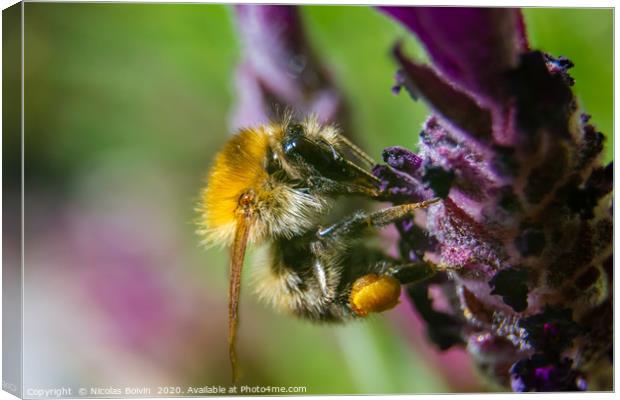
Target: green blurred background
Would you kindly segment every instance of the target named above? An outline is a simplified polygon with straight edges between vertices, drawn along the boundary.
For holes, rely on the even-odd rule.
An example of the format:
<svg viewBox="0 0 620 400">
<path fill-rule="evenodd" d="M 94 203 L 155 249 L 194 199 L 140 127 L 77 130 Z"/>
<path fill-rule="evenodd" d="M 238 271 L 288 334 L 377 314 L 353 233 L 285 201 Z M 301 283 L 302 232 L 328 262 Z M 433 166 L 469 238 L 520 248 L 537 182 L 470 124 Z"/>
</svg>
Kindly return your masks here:
<svg viewBox="0 0 620 400">
<path fill-rule="evenodd" d="M 226 355 L 226 251 L 200 249 L 194 232 L 195 204 L 213 155 L 229 137 L 228 118 L 234 96 L 232 78 L 239 54 L 230 7 L 219 5 L 121 4 L 65 4 L 25 3 L 25 41 L 26 236 L 26 386 L 51 383 L 118 385 L 195 385 L 228 384 L 229 372 Z M 250 295 L 248 273 L 244 278 L 239 354 L 246 384 L 306 385 L 309 393 L 392 393 L 470 391 L 489 388 L 478 380 L 461 351 L 440 355 L 424 344 L 423 333 L 407 303 L 385 316 L 344 327 L 315 326 L 275 314 Z M 428 109 L 404 95 L 391 95 L 395 65 L 387 53 L 395 40 L 406 37 L 409 51 L 425 58 L 420 46 L 403 28 L 369 7 L 303 6 L 302 11 L 310 41 L 343 92 L 350 107 L 355 138 L 377 159 L 383 147 L 394 145 L 414 147 Z M 594 123 L 607 135 L 606 159 L 612 159 L 612 10 L 599 9 L 525 9 L 531 46 L 573 60 L 576 93 Z"/>
</svg>

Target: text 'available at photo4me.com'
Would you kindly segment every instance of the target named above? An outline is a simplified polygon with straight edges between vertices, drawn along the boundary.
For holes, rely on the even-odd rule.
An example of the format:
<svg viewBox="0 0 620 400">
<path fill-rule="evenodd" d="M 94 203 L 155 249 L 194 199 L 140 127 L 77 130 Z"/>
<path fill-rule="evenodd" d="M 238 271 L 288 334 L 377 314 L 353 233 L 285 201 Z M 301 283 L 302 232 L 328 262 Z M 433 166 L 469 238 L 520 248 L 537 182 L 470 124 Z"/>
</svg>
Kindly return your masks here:
<svg viewBox="0 0 620 400">
<path fill-rule="evenodd" d="M 80 396 L 87 397 L 133 396 L 160 396 L 164 397 L 175 396 L 230 395 L 248 395 L 265 394 L 269 395 L 298 394 L 305 394 L 309 391 L 306 386 L 288 386 L 236 385 L 229 386 L 213 385 L 207 385 L 205 386 L 158 386 L 154 387 L 144 386 L 110 386 L 82 387 L 76 388 L 68 386 L 64 386 L 51 388 L 27 388 L 25 393 L 28 397 L 47 398 L 55 398 L 78 397 Z"/>
</svg>

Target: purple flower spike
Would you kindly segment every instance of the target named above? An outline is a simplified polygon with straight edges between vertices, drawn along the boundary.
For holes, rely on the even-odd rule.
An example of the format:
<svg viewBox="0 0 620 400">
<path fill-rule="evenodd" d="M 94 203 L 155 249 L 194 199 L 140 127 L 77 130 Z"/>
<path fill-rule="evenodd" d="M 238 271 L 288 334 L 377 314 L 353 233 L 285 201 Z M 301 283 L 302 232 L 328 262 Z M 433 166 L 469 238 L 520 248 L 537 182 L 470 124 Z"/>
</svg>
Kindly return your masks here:
<svg viewBox="0 0 620 400">
<path fill-rule="evenodd" d="M 538 350 L 548 353 L 559 353 L 571 344 L 572 340 L 580 334 L 582 329 L 577 323 L 573 321 L 571 310 L 567 309 L 555 310 L 550 308 L 546 308 L 542 313 L 523 318 L 519 321 L 518 325 L 525 330 L 524 339 L 531 346 Z"/>
<path fill-rule="evenodd" d="M 383 199 L 398 205 L 439 196 L 443 201 L 420 212 L 418 218 L 397 223 L 402 258 L 413 261 L 422 259 L 439 267 L 443 279 L 437 283 L 454 302 L 453 314 L 437 314 L 427 300 L 426 286 L 418 285 L 407 292 L 426 321 L 430 338 L 442 349 L 465 342 L 472 357 L 490 378 L 517 391 L 610 390 L 612 366 L 608 353 L 612 342 L 613 220 L 611 209 L 613 190 L 613 165 L 601 165 L 604 137 L 578 107 L 569 70 L 574 64 L 564 57 L 557 58 L 528 48 L 521 13 L 513 9 L 382 7 L 382 11 L 406 25 L 425 45 L 435 65 L 427 67 L 409 59 L 397 44 L 393 54 L 400 67 L 396 84 L 406 89 L 414 99 L 424 99 L 434 112 L 423 126 L 417 155 L 396 146 L 385 149 L 387 165 L 376 166 L 373 173 L 382 180 Z"/>
<path fill-rule="evenodd" d="M 517 392 L 536 391 L 546 392 L 557 391 L 582 391 L 587 389 L 587 385 L 578 371 L 572 369 L 572 361 L 567 358 L 560 360 L 550 360 L 541 354 L 536 354 L 530 358 L 515 363 L 511 369 L 511 386 L 513 390 Z"/>
<path fill-rule="evenodd" d="M 238 100 L 232 119 L 234 129 L 268 122 L 272 118 L 280 116 L 287 110 L 302 114 L 316 113 L 322 121 L 333 121 L 342 109 L 341 96 L 332 84 L 326 71 L 318 62 L 305 36 L 301 19 L 296 6 L 242 5 L 235 6 L 237 21 L 237 29 L 242 42 L 243 60 L 238 68 L 236 81 Z"/>
<path fill-rule="evenodd" d="M 385 198 L 396 203 L 401 203 L 410 202 L 414 197 L 418 201 L 426 200 L 432 198 L 432 192 L 422 186 L 422 176 L 419 170 L 423 160 L 409 150 L 396 146 L 384 149 L 383 154 L 383 159 L 389 166 L 379 165 L 375 166 L 372 173 L 379 178 L 381 182 L 380 186 Z"/>
<path fill-rule="evenodd" d="M 460 128 L 482 138 L 492 135 L 492 124 L 491 113 L 486 109 L 481 108 L 474 99 L 440 78 L 430 67 L 419 65 L 407 59 L 401 51 L 400 44 L 394 48 L 394 54 L 403 69 L 398 77 L 397 87 L 404 86 L 413 98 L 423 97 L 428 101 L 435 111 L 450 120 Z"/>
<path fill-rule="evenodd" d="M 517 28 L 522 25 L 521 13 L 518 9 L 500 8 L 407 7 L 378 7 L 384 12 L 400 22 L 417 35 L 425 46 L 438 70 L 451 81 L 470 92 L 491 99 L 496 99 L 505 97 L 499 77 L 505 71 L 515 67 L 518 61 L 518 56 L 527 44 L 522 30 Z"/>
<path fill-rule="evenodd" d="M 406 149 L 398 146 L 395 146 L 384 149 L 383 154 L 383 158 L 386 163 L 394 168 L 413 176 L 421 165 L 422 163 L 422 159 L 413 153 Z"/>
</svg>

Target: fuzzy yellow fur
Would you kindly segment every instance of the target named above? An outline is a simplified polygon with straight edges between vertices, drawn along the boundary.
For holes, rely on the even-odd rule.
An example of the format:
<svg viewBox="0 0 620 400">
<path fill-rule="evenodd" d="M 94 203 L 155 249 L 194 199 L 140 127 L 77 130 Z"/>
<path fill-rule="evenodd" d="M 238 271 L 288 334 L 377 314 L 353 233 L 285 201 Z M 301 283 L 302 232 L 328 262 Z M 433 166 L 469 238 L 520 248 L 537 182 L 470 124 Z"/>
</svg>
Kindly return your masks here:
<svg viewBox="0 0 620 400">
<path fill-rule="evenodd" d="M 302 232 L 316 223 L 316 216 L 327 208 L 327 199 L 317 196 L 311 196 L 273 179 L 265 170 L 266 160 L 270 148 L 275 155 L 279 157 L 283 169 L 292 176 L 296 176 L 294 168 L 288 165 L 282 156 L 280 143 L 284 135 L 286 123 L 272 123 L 272 124 L 241 130 L 232 138 L 218 154 L 208 176 L 208 183 L 201 196 L 199 230 L 207 245 L 217 244 L 230 245 L 234 237 L 238 217 L 240 196 L 249 190 L 255 192 L 255 201 L 251 208 L 253 212 L 253 219 L 248 241 L 252 244 L 272 235 L 290 237 Z M 311 118 L 303 122 L 306 133 L 310 136 L 321 136 L 330 141 L 336 141 L 337 131 L 331 126 L 322 128 L 315 119 Z"/>
<path fill-rule="evenodd" d="M 217 155 L 208 177 L 208 186 L 202 191 L 201 202 L 201 221 L 202 231 L 206 236 L 207 244 L 215 243 L 231 244 L 234 235 L 237 218 L 238 203 L 241 195 L 250 188 L 261 187 L 268 177 L 263 165 L 268 148 L 269 138 L 264 129 L 261 127 L 257 129 L 245 129 L 236 134 Z"/>
</svg>

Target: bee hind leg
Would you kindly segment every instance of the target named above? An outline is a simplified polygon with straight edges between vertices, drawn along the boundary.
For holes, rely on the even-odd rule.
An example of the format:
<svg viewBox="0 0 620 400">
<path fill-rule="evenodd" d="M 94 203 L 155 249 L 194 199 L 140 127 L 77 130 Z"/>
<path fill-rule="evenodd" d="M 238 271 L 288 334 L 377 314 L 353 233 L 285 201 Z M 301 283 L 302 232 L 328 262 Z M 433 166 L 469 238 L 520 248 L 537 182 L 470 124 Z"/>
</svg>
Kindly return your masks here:
<svg viewBox="0 0 620 400">
<path fill-rule="evenodd" d="M 383 251 L 361 242 L 354 242 L 348 250 L 349 257 L 343 260 L 347 268 L 343 270 L 343 279 L 346 298 L 342 298 L 347 304 L 352 314 L 358 317 L 364 317 L 373 313 L 380 313 L 393 308 L 399 303 L 403 286 L 426 279 L 434 275 L 437 267 L 429 263 L 423 262 L 404 262 L 385 255 Z"/>
<path fill-rule="evenodd" d="M 437 272 L 436 266 L 432 264 L 424 262 L 416 262 L 414 263 L 409 263 L 389 265 L 383 268 L 383 274 L 393 277 L 399 281 L 401 285 L 404 285 L 421 281 L 431 277 Z"/>
<path fill-rule="evenodd" d="M 354 314 L 360 317 L 364 317 L 370 313 L 382 312 L 390 309 L 394 307 L 398 304 L 402 285 L 419 281 L 431 277 L 436 271 L 435 267 L 424 262 L 400 264 L 392 264 L 387 261 L 381 261 L 375 265 L 373 271 L 358 278 L 352 283 L 351 290 L 349 297 L 349 305 Z"/>
</svg>

